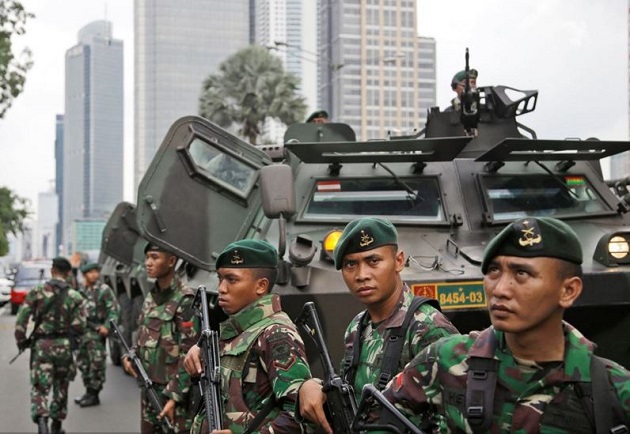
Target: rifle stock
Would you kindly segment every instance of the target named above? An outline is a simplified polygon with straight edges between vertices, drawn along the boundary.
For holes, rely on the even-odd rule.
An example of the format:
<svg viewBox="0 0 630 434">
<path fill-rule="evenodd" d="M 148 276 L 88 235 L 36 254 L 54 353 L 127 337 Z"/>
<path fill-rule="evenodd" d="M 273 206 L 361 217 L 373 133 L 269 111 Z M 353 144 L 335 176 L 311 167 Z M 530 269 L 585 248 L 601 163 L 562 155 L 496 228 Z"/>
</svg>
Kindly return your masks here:
<svg viewBox="0 0 630 434">
<path fill-rule="evenodd" d="M 209 315 L 206 286 L 199 286 L 195 298 L 195 304 L 201 303 L 202 325 L 200 344 L 202 356 L 204 364 L 204 371 L 200 379 L 206 413 L 206 418 L 209 432 L 222 429 L 222 415 L 223 411 L 222 407 L 220 383 L 220 367 L 219 344 L 219 336 L 218 332 L 210 329 Z"/>
<path fill-rule="evenodd" d="M 137 375 L 136 379 L 139 387 L 144 390 L 149 401 L 155 412 L 161 413 L 163 409 L 163 403 L 154 387 L 152 382 L 145 370 L 140 359 L 128 345 L 115 322 L 110 319 L 110 328 L 113 332 L 114 336 L 122 346 L 124 351 L 124 355 L 130 360 Z M 174 428 L 171 422 L 167 417 L 162 417 L 161 422 L 163 431 L 168 434 L 174 434 L 175 432 Z"/>
<path fill-rule="evenodd" d="M 326 395 L 326 408 L 330 417 L 330 421 L 335 433 L 348 433 L 352 432 L 352 427 L 357 411 L 357 406 L 353 388 L 338 375 L 333 366 L 328 349 L 324 340 L 321 324 L 313 302 L 307 302 L 304 306 L 300 314 L 296 319 L 295 323 L 299 327 L 312 338 L 319 351 L 324 373 L 323 391 Z"/>
<path fill-rule="evenodd" d="M 383 395 L 376 387 L 370 384 L 366 384 L 363 389 L 362 393 L 361 404 L 357 413 L 357 417 L 353 423 L 353 432 L 372 431 L 376 430 L 390 432 L 398 434 L 424 434 L 424 432 L 410 421 L 390 402 Z M 385 411 L 394 417 L 396 421 L 401 427 L 387 423 L 365 423 L 360 415 L 367 415 L 370 405 L 372 401 L 376 401 Z"/>
</svg>

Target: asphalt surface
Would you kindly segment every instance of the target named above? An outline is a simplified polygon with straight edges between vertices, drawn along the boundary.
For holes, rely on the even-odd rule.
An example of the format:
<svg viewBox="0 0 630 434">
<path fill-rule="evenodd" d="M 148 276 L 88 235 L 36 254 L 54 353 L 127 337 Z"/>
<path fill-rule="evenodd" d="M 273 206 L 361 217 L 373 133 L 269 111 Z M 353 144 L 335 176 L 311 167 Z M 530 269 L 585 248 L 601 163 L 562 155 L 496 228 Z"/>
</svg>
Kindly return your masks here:
<svg viewBox="0 0 630 434">
<path fill-rule="evenodd" d="M 134 379 L 124 373 L 120 367 L 113 366 L 108 357 L 107 379 L 103 390 L 100 395 L 101 405 L 82 409 L 73 402 L 74 397 L 81 395 L 85 392 L 79 373 L 70 386 L 68 410 L 68 417 L 62 426 L 68 434 L 89 433 L 138 433 L 140 424 L 140 392 Z M 25 352 L 10 366 L 9 362 L 17 352 L 14 337 L 15 316 L 10 315 L 10 305 L 0 306 L 0 433 L 36 433 L 37 428 L 30 418 L 29 352 Z"/>
</svg>

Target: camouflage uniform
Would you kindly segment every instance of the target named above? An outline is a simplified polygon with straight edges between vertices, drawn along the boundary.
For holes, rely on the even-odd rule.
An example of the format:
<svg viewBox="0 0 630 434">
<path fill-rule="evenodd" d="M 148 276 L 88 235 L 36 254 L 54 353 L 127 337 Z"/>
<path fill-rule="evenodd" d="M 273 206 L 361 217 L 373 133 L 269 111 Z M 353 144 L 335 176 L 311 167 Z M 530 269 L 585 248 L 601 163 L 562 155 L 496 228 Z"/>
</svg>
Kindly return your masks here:
<svg viewBox="0 0 630 434">
<path fill-rule="evenodd" d="M 77 366 L 81 373 L 84 385 L 88 390 L 99 392 L 102 388 L 105 381 L 106 363 L 106 339 L 99 334 L 97 330 L 101 325 L 109 329 L 109 320 L 118 321 L 119 309 L 113 290 L 104 283 L 96 282 L 92 288 L 81 285 L 79 292 L 84 296 L 87 316 L 87 329 L 82 338 L 77 358 Z"/>
<path fill-rule="evenodd" d="M 412 418 L 417 417 L 436 422 L 435 432 L 474 432 L 465 417 L 465 400 L 469 356 L 489 357 L 493 354 L 499 363 L 494 400 L 494 411 L 492 423 L 488 431 L 493 433 L 504 432 L 523 433 L 542 432 L 565 433 L 594 432 L 574 387 L 574 382 L 590 382 L 590 360 L 595 346 L 569 324 L 563 323 L 565 342 L 565 354 L 563 363 L 539 363 L 515 358 L 504 343 L 504 334 L 491 327 L 482 331 L 443 339 L 431 345 L 419 355 L 390 383 L 384 393 L 401 411 Z M 606 367 L 626 417 L 630 412 L 630 373 L 618 364 L 610 361 Z M 496 349 L 492 350 L 491 333 L 496 335 Z"/>
<path fill-rule="evenodd" d="M 384 347 L 392 328 L 400 327 L 414 297 L 409 287 L 405 284 L 396 308 L 388 319 L 381 322 L 375 327 L 369 319 L 369 314 L 366 315 L 366 322 L 361 343 L 360 359 L 355 373 L 353 385 L 355 393 L 359 400 L 364 384 L 376 384 L 379 379 L 384 352 Z M 399 364 L 399 369 L 395 372 L 400 372 L 407 363 L 424 348 L 436 340 L 459 332 L 443 314 L 433 307 L 423 303 L 417 311 L 405 335 L 405 342 Z M 345 335 L 345 350 L 344 361 L 352 357 L 355 338 L 359 323 L 363 313 L 359 313 L 351 322 L 347 328 Z M 340 370 L 342 378 L 347 375 L 345 363 L 343 363 Z"/>
<path fill-rule="evenodd" d="M 175 276 L 169 288 L 160 290 L 155 285 L 146 297 L 138 322 L 139 323 L 136 352 L 141 361 L 158 394 L 162 394 L 176 402 L 175 427 L 178 432 L 189 431 L 192 417 L 188 415 L 190 381 L 190 377 L 183 367 L 183 360 L 187 351 L 199 339 L 199 322 L 193 316 L 192 304 L 194 299 L 194 291 L 182 283 L 178 276 Z M 160 422 L 147 397 L 143 391 L 141 407 L 142 432 L 151 431 L 151 425 L 156 432 L 161 432 Z"/>
<path fill-rule="evenodd" d="M 223 397 L 224 416 L 223 421 L 224 429 L 230 429 L 235 434 L 242 433 L 273 393 L 277 405 L 266 418 L 255 433 L 299 433 L 304 431 L 304 427 L 295 420 L 295 406 L 298 390 L 302 383 L 311 377 L 303 342 L 290 318 L 281 310 L 280 297 L 276 294 L 267 294 L 220 324 L 221 389 Z M 191 433 L 196 434 L 206 432 L 205 409 L 196 416 Z"/>
<path fill-rule="evenodd" d="M 31 383 L 31 418 L 35 423 L 41 417 L 50 417 L 57 420 L 65 420 L 67 412 L 67 399 L 69 382 L 73 379 L 76 373 L 69 335 L 79 335 L 83 333 L 86 325 L 86 315 L 81 295 L 61 280 L 54 279 L 36 287 L 28 293 L 17 315 L 15 335 L 16 342 L 20 345 L 25 341 L 28 323 L 31 316 L 36 320 L 41 313 L 45 313 L 33 335 L 34 340 L 31 347 L 30 379 Z M 62 299 L 58 296 L 65 286 L 68 294 Z M 48 396 L 52 388 L 52 401 L 48 407 Z"/>
</svg>

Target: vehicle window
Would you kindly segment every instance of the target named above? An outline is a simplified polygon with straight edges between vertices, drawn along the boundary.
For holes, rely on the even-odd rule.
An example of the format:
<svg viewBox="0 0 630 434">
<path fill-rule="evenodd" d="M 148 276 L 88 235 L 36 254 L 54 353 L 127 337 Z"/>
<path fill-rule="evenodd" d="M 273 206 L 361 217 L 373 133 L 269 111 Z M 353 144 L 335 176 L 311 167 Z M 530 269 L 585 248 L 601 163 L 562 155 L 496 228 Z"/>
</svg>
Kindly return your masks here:
<svg viewBox="0 0 630 434">
<path fill-rule="evenodd" d="M 303 220 L 350 220 L 362 216 L 385 216 L 395 221 L 434 222 L 444 222 L 445 218 L 437 177 L 419 177 L 417 178 L 401 178 L 402 183 L 392 178 L 320 179 L 316 181 L 307 205 L 302 215 Z"/>
<path fill-rule="evenodd" d="M 236 191 L 243 197 L 246 198 L 254 185 L 256 174 L 255 169 L 236 158 L 223 152 L 219 149 L 195 137 L 189 147 L 189 153 L 195 165 L 200 169 L 202 173 L 212 181 Z"/>
<path fill-rule="evenodd" d="M 613 211 L 596 192 L 592 187 L 585 176 L 579 175 L 569 175 L 556 177 L 549 175 L 522 175 L 481 176 L 481 183 L 489 209 L 492 214 L 494 221 L 509 221 L 528 216 L 552 216 L 557 217 L 590 214 L 605 213 Z"/>
<path fill-rule="evenodd" d="M 16 282 L 29 281 L 35 281 L 46 280 L 51 277 L 50 272 L 50 265 L 43 264 L 40 266 L 19 266 L 16 273 L 15 280 Z"/>
</svg>

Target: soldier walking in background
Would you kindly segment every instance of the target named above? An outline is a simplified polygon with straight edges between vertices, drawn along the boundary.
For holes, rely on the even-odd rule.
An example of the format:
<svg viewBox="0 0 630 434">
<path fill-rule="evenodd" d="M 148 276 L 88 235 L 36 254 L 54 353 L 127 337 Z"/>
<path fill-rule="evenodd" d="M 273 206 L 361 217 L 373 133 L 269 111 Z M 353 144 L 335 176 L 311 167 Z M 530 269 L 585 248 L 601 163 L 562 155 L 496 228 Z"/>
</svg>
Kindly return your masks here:
<svg viewBox="0 0 630 434">
<path fill-rule="evenodd" d="M 81 373 L 86 392 L 83 396 L 75 398 L 75 402 L 82 407 L 88 407 L 100 404 L 99 395 L 105 381 L 106 369 L 106 339 L 109 334 L 109 321 L 117 321 L 119 314 L 119 309 L 114 292 L 109 286 L 99 281 L 100 273 L 100 265 L 96 263 L 89 263 L 80 268 L 84 278 L 79 290 L 85 299 L 87 326 L 85 334 L 81 337 L 77 361 L 77 366 Z"/>
<path fill-rule="evenodd" d="M 405 266 L 405 254 L 398 247 L 398 233 L 390 221 L 379 218 L 362 218 L 350 222 L 345 228 L 333 253 L 336 268 L 341 270 L 343 278 L 350 291 L 367 309 L 355 317 L 346 330 L 344 362 L 339 375 L 353 387 L 358 402 L 364 385 L 371 384 L 380 389 L 386 385 L 389 378 L 401 371 L 405 364 L 428 345 L 442 337 L 459 333 L 450 321 L 432 304 L 437 306 L 437 301 L 415 297 L 408 286 L 403 283 L 400 273 Z M 331 427 L 326 418 L 323 407 L 326 397 L 318 380 L 308 380 L 299 391 L 300 413 L 306 418 L 321 425 L 329 434 L 340 427 Z"/>
<path fill-rule="evenodd" d="M 144 392 L 142 392 L 141 411 L 141 434 L 161 433 L 162 429 L 159 420 L 163 417 L 169 417 L 177 432 L 189 432 L 193 416 L 189 413 L 190 399 L 190 377 L 183 367 L 184 356 L 190 347 L 196 343 L 199 337 L 200 326 L 192 308 L 195 293 L 192 289 L 184 285 L 175 272 L 177 257 L 154 244 L 148 244 L 145 248 L 145 264 L 148 277 L 156 279 L 155 284 L 146 297 L 140 315 L 137 342 L 134 348 L 155 388 L 167 401 L 162 412 L 158 415 L 154 410 Z M 126 356 L 122 360 L 125 369 L 130 375 L 137 376 L 130 362 Z"/>
<path fill-rule="evenodd" d="M 31 388 L 31 418 L 38 426 L 38 433 L 48 434 L 48 417 L 52 419 L 51 430 L 53 434 L 63 433 L 61 426 L 67 414 L 67 399 L 69 382 L 73 379 L 76 373 L 72 352 L 70 335 L 82 335 L 86 326 L 86 315 L 83 303 L 83 297 L 65 282 L 72 267 L 66 258 L 58 257 L 53 259 L 51 271 L 51 280 L 34 288 L 28 294 L 17 315 L 15 337 L 18 348 L 23 349 L 30 346 L 31 350 L 30 374 Z M 35 322 L 31 341 L 25 336 L 30 316 Z M 48 405 L 48 396 L 52 390 L 52 399 Z"/>
</svg>

